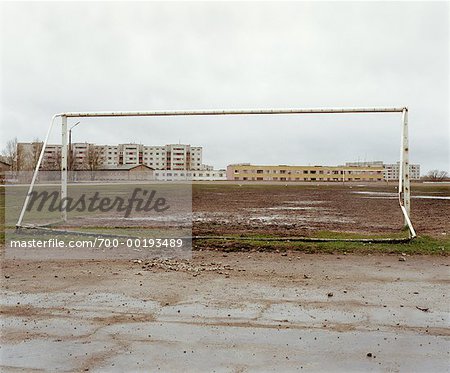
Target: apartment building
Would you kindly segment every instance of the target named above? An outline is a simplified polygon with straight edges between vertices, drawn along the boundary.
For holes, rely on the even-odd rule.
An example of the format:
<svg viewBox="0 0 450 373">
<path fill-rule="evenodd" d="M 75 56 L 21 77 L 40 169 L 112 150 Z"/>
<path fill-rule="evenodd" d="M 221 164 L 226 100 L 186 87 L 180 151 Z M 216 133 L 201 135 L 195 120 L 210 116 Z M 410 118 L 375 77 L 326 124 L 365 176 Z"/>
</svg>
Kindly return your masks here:
<svg viewBox="0 0 450 373">
<path fill-rule="evenodd" d="M 346 163 L 346 166 L 369 167 L 383 167 L 384 171 L 384 179 L 387 181 L 395 180 L 399 180 L 400 166 L 400 162 L 393 164 L 386 164 L 382 161 L 375 161 L 371 162 L 350 162 Z M 410 180 L 420 180 L 420 164 L 409 164 L 409 174 Z"/>
<path fill-rule="evenodd" d="M 384 175 L 386 180 L 390 181 L 391 180 L 399 180 L 400 170 L 400 162 L 398 162 L 394 164 L 385 164 L 384 167 L 385 173 Z M 410 180 L 419 180 L 420 178 L 420 165 L 418 164 L 409 164 L 409 174 Z"/>
<path fill-rule="evenodd" d="M 128 165 L 143 164 L 143 158 L 142 145 L 136 144 L 118 144 L 118 165 Z"/>
<path fill-rule="evenodd" d="M 23 171 L 30 170 L 34 169 L 39 157 L 42 147 L 42 142 L 32 142 L 30 143 L 18 143 L 16 150 L 17 163 L 18 169 Z M 48 145 L 45 150 L 42 165 L 43 168 L 50 169 L 58 167 L 61 157 L 61 146 L 55 145 Z"/>
<path fill-rule="evenodd" d="M 142 164 L 155 170 L 171 170 L 182 171 L 186 170 L 203 171 L 213 171 L 213 166 L 203 164 L 202 153 L 202 147 L 197 147 L 186 144 L 169 144 L 161 146 L 152 146 L 137 144 L 99 145 L 87 143 L 72 143 L 69 152 L 69 169 L 76 170 L 89 169 L 89 164 L 94 157 L 99 166 L 137 165 Z M 49 144 L 46 147 L 42 164 L 42 168 L 49 169 L 58 169 L 61 158 L 61 145 L 53 145 Z M 34 143 L 18 143 L 17 149 L 23 159 L 37 159 L 42 147 L 42 142 L 36 142 Z"/>
<path fill-rule="evenodd" d="M 299 166 L 277 165 L 252 165 L 247 162 L 242 164 L 235 164 L 227 166 L 227 180 L 252 181 L 326 181 L 336 182 L 363 181 L 383 181 L 383 167 L 376 166 L 368 167 L 346 166 Z"/>
<path fill-rule="evenodd" d="M 119 163 L 119 145 L 105 145 L 103 146 L 102 147 L 102 157 L 103 165 L 107 166 L 111 166 L 118 165 Z"/>
<path fill-rule="evenodd" d="M 167 155 L 165 146 L 142 146 L 141 153 L 142 151 L 142 158 L 143 162 L 142 163 L 156 170 L 167 169 Z"/>
<path fill-rule="evenodd" d="M 80 170 L 86 168 L 87 160 L 87 156 L 89 149 L 89 145 L 91 144 L 83 143 L 76 143 L 71 145 L 72 149 L 72 151 L 69 150 L 69 169 L 74 170 Z"/>
<path fill-rule="evenodd" d="M 155 170 L 200 170 L 206 166 L 202 162 L 202 147 L 193 147 L 187 144 L 169 144 L 162 146 L 147 146 L 139 144 L 120 144 L 116 147 L 109 146 L 107 152 L 105 161 L 109 164 L 123 164 L 128 165 L 139 164 L 143 164 Z"/>
</svg>

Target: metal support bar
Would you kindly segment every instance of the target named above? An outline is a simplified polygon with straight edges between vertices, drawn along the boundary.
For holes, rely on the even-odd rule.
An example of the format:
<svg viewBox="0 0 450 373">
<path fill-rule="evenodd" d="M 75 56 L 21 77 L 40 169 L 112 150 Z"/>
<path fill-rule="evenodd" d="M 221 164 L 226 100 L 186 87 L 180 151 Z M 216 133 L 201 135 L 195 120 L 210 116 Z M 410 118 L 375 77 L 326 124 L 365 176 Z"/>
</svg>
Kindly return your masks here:
<svg viewBox="0 0 450 373">
<path fill-rule="evenodd" d="M 68 140 L 67 135 L 68 137 L 67 124 L 67 117 L 63 115 L 61 118 L 62 122 L 62 136 L 61 159 L 61 217 L 64 222 L 68 221 L 67 220 L 67 211 L 66 207 L 67 203 L 67 177 L 68 161 L 67 157 L 68 153 Z"/>
<path fill-rule="evenodd" d="M 52 117 L 52 118 L 45 138 L 43 144 L 37 163 L 35 167 L 30 185 L 18 220 L 16 224 L 17 228 L 21 227 L 26 209 L 27 209 L 32 190 L 33 190 L 35 182 L 37 177 L 38 171 L 41 165 L 45 151 L 52 128 L 55 120 L 59 115 L 57 114 Z"/>
<path fill-rule="evenodd" d="M 404 226 L 408 228 L 410 237 L 412 238 L 416 237 L 416 233 L 412 225 L 410 218 L 410 188 L 409 165 L 409 149 L 408 126 L 408 110 L 405 108 L 402 113 L 402 124 L 401 145 L 400 154 L 399 177 L 399 185 L 398 190 L 399 202 L 404 218 Z"/>
<path fill-rule="evenodd" d="M 159 111 L 122 111 L 100 112 L 72 112 L 62 113 L 58 115 L 69 117 L 120 117 L 125 116 L 129 117 L 136 116 L 181 116 L 236 115 L 257 115 L 290 114 L 310 114 L 343 113 L 389 113 L 402 112 L 407 109 L 404 107 L 381 107 L 379 108 L 309 108 L 287 109 L 255 109 L 233 110 L 213 110 Z"/>
<path fill-rule="evenodd" d="M 403 202 L 408 216 L 410 216 L 410 181 L 409 158 L 409 147 L 408 124 L 408 111 L 404 109 L 402 117 L 403 123 L 402 129 L 403 145 L 402 153 L 403 152 Z"/>
</svg>

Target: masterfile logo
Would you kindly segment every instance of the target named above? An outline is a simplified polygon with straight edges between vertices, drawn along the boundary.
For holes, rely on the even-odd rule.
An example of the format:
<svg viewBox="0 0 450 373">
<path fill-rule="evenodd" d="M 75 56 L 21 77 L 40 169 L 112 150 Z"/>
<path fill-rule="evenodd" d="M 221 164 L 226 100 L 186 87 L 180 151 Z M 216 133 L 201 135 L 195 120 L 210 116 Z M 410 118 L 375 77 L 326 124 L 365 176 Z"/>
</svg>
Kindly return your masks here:
<svg viewBox="0 0 450 373">
<path fill-rule="evenodd" d="M 34 209 L 39 212 L 46 211 L 52 212 L 59 211 L 65 211 L 88 212 L 90 213 L 98 211 L 103 213 L 116 211 L 117 212 L 123 212 L 125 218 L 129 217 L 133 211 L 140 212 L 148 212 L 161 213 L 170 209 L 170 206 L 166 198 L 162 196 L 157 196 L 159 191 L 139 188 L 134 188 L 130 198 L 126 198 L 119 196 L 112 197 L 108 195 L 103 195 L 97 191 L 91 196 L 84 193 L 75 198 L 71 197 L 60 198 L 60 191 L 55 191 L 51 192 L 47 191 L 43 191 L 39 192 L 35 191 L 29 193 L 30 198 L 27 207 L 27 211 L 31 211 Z"/>
</svg>

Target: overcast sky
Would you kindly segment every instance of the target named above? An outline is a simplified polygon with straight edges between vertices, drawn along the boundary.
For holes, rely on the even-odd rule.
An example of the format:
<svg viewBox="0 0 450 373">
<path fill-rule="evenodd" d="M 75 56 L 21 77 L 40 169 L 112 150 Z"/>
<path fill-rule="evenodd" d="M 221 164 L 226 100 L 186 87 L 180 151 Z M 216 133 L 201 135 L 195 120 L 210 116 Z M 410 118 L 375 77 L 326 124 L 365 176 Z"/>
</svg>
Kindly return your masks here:
<svg viewBox="0 0 450 373">
<path fill-rule="evenodd" d="M 1 148 L 12 137 L 24 142 L 44 137 L 53 113 L 70 111 L 271 108 L 382 106 L 408 106 L 410 110 L 410 138 L 411 162 L 422 164 L 422 173 L 433 168 L 449 170 L 449 3 L 414 2 L 310 3 L 186 3 L 1 3 Z M 134 142 L 152 145 L 181 142 L 204 147 L 204 161 L 218 168 L 237 162 L 250 162 L 256 164 L 341 164 L 346 161 L 371 160 L 397 161 L 399 157 L 401 114 L 358 115 L 236 117 L 83 119 L 73 132 L 73 140 L 110 144 Z M 52 133 L 52 142 L 60 141 L 60 126 Z"/>
</svg>

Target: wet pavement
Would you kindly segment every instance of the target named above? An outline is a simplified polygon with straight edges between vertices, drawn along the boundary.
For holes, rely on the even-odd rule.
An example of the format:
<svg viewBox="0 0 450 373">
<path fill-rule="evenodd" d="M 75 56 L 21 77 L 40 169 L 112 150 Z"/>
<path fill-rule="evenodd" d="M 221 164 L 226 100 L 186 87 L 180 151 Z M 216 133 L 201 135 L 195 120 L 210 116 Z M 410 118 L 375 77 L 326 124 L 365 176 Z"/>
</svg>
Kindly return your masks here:
<svg viewBox="0 0 450 373">
<path fill-rule="evenodd" d="M 193 260 L 200 264 L 218 260 L 233 267 L 225 276 L 220 272 L 202 273 L 198 276 L 188 272 L 164 270 L 158 267 L 144 272 L 138 263 L 73 263 L 69 266 L 57 264 L 47 268 L 42 263 L 39 270 L 7 267 L 4 272 L 8 279 L 3 285 L 2 304 L 2 339 L 1 356 L 2 371 L 30 370 L 63 371 L 186 371 L 191 372 L 206 371 L 231 372 L 275 371 L 360 372 L 375 371 L 444 372 L 449 370 L 450 346 L 448 291 L 449 260 L 445 257 L 428 257 L 409 258 L 407 263 L 399 262 L 396 256 L 350 256 L 337 259 L 332 255 L 289 255 L 237 253 L 233 254 L 205 253 Z"/>
</svg>

